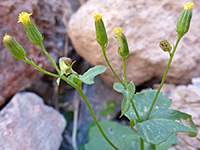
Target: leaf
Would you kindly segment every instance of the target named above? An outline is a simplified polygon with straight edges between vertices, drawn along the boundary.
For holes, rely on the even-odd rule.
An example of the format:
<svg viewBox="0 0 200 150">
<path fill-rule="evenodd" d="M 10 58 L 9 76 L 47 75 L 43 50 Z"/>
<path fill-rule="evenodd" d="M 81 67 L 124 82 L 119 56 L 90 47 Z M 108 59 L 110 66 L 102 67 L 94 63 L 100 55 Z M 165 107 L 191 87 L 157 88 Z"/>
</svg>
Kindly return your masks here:
<svg viewBox="0 0 200 150">
<path fill-rule="evenodd" d="M 128 127 L 115 122 L 107 121 L 101 121 L 100 124 L 104 131 L 106 135 L 110 140 L 118 149 L 123 150 L 140 150 L 140 138 L 138 134 Z M 84 145 L 85 150 L 114 150 L 107 142 L 103 137 L 96 126 L 90 126 L 92 127 L 88 128 L 89 132 L 88 133 L 88 138 L 89 142 L 88 143 Z M 176 138 L 175 139 L 173 134 L 168 140 L 160 145 L 156 146 L 156 149 L 152 144 L 145 141 L 144 142 L 144 149 L 147 150 L 168 150 L 166 149 L 162 149 L 160 148 L 170 147 L 175 143 L 175 145 L 177 141 Z M 173 139 L 175 142 L 172 142 Z"/>
<path fill-rule="evenodd" d="M 141 137 L 148 142 L 152 143 L 153 144 L 157 145 L 168 139 L 170 135 L 171 135 L 175 132 L 184 132 L 193 133 L 197 132 L 193 130 L 193 129 L 182 124 L 173 120 L 165 119 L 150 119 L 152 120 L 148 120 L 141 123 L 137 123 L 136 126 L 136 128 Z"/>
<path fill-rule="evenodd" d="M 56 82 L 59 87 L 61 77 L 65 74 L 65 71 L 61 71 L 61 73 L 59 77 L 56 81 Z"/>
<path fill-rule="evenodd" d="M 69 81 L 70 79 L 70 82 L 75 83 L 73 84 L 78 85 L 82 83 L 82 82 L 78 77 L 73 74 L 71 74 L 68 78 Z"/>
<path fill-rule="evenodd" d="M 157 92 L 151 89 L 144 92 L 136 93 L 134 96 L 133 101 L 140 117 L 140 120 L 144 120 L 147 115 L 148 111 L 150 108 L 154 98 Z M 163 115 L 167 110 L 171 104 L 171 100 L 167 98 L 166 98 L 160 93 L 158 96 L 157 100 L 149 117 L 149 119 L 156 118 Z M 129 120 L 133 120 L 133 119 L 138 121 L 137 117 L 132 107 L 130 107 L 128 111 L 125 114 L 125 115 Z"/>
<path fill-rule="evenodd" d="M 167 112 L 167 116 L 162 118 L 165 118 L 173 120 L 181 120 L 179 121 L 187 126 L 189 126 L 196 132 L 192 133 L 189 133 L 189 136 L 194 137 L 197 135 L 197 129 L 192 119 L 192 116 L 188 114 L 181 112 L 177 110 L 168 109 Z"/>
<path fill-rule="evenodd" d="M 140 137 L 131 129 L 125 126 L 119 124 L 115 122 L 111 122 L 102 121 L 100 124 L 104 131 L 107 136 L 118 149 L 123 150 L 140 150 Z M 114 150 L 107 142 L 103 137 L 96 126 L 89 128 L 89 132 L 88 136 L 89 142 L 84 146 L 85 150 Z M 145 143 L 145 150 L 150 150 L 149 148 L 149 144 L 147 143 Z"/>
<path fill-rule="evenodd" d="M 176 136 L 177 135 L 173 134 L 167 139 L 168 140 L 156 146 L 156 150 L 167 150 L 173 146 L 177 144 L 178 141 Z"/>
<path fill-rule="evenodd" d="M 197 130 L 195 125 L 194 124 L 190 115 L 186 114 L 176 110 L 172 110 L 168 109 L 171 103 L 170 99 L 166 98 L 160 93 L 151 113 L 147 121 L 143 121 L 142 123 L 138 123 L 138 121 L 135 113 L 132 107 L 129 108 L 128 112 L 125 113 L 129 120 L 136 120 L 136 128 L 141 137 L 145 140 L 149 142 L 157 145 L 161 143 L 169 138 L 169 136 L 176 132 L 188 132 L 190 136 L 196 136 L 197 134 Z M 153 90 L 149 90 L 142 93 L 136 93 L 133 99 L 136 108 L 141 119 L 142 120 L 144 120 L 148 112 L 154 98 L 157 92 Z"/>
<path fill-rule="evenodd" d="M 103 117 L 111 115 L 115 113 L 116 112 L 115 108 L 109 107 L 108 108 L 100 110 L 99 115 L 99 116 Z"/>
<path fill-rule="evenodd" d="M 107 104 L 106 102 L 107 107 L 113 107 L 113 108 L 117 105 L 117 101 L 115 100 L 113 101 L 107 101 Z"/>
<path fill-rule="evenodd" d="M 86 72 L 82 75 L 79 75 L 79 79 L 86 84 L 90 84 L 88 85 L 94 84 L 94 79 L 97 75 L 101 74 L 106 71 L 106 67 L 104 66 L 96 66 L 92 68 L 91 68 Z"/>
<path fill-rule="evenodd" d="M 124 95 L 125 94 L 125 90 L 124 86 L 120 83 L 114 83 L 113 85 L 113 89 L 119 93 L 122 93 Z"/>
<path fill-rule="evenodd" d="M 126 90 L 126 94 L 124 96 L 121 106 L 121 113 L 120 117 L 121 117 L 128 111 L 130 107 L 131 101 L 133 99 L 135 91 L 135 87 L 133 81 L 131 81 L 128 85 Z"/>
</svg>

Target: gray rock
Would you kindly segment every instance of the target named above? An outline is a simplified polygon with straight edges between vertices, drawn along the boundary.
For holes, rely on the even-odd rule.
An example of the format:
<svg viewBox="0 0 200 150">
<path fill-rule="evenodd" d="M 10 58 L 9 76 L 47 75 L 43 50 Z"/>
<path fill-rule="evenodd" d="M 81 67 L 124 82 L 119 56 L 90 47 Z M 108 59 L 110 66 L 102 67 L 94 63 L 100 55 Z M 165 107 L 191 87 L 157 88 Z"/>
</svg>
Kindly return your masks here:
<svg viewBox="0 0 200 150">
<path fill-rule="evenodd" d="M 118 55 L 116 42 L 114 38 L 113 28 L 117 27 L 121 27 L 127 38 L 130 50 L 130 54 L 126 61 L 127 67 L 127 78 L 134 81 L 136 85 L 139 85 L 154 78 L 161 80 L 169 58 L 168 53 L 164 53 L 158 46 L 160 41 L 164 39 L 168 40 L 174 46 L 177 37 L 176 30 L 176 25 L 184 4 L 189 1 L 185 0 L 180 1 L 168 0 L 157 1 L 153 0 L 100 0 L 90 0 L 83 5 L 71 18 L 69 24 L 69 34 L 73 44 L 78 54 L 82 56 L 88 63 L 94 66 L 99 64 L 106 65 L 104 58 L 101 55 L 101 49 L 96 40 L 94 22 L 92 15 L 94 13 L 98 13 L 102 15 L 108 35 L 109 42 L 106 51 L 109 59 L 114 69 L 121 78 L 123 74 L 121 57 Z M 193 16 L 189 33 L 186 34 L 179 45 L 167 77 L 167 82 L 174 83 L 188 83 L 192 77 L 200 76 L 200 63 L 199 59 L 200 55 L 199 34 L 200 30 L 199 25 L 200 27 L 200 9 L 198 0 L 193 0 L 195 7 L 193 12 Z M 116 79 L 110 70 L 107 70 L 103 77 L 108 83 L 112 83 L 116 82 Z"/>
<path fill-rule="evenodd" d="M 5 33 L 11 35 L 23 46 L 27 53 L 28 58 L 32 58 L 36 64 L 37 64 L 41 67 L 50 71 L 54 71 L 53 67 L 49 61 L 44 55 L 38 46 L 33 45 L 29 40 L 23 28 L 23 24 L 17 24 L 18 14 L 23 11 L 30 13 L 32 12 L 31 20 L 33 21 L 40 31 L 44 37 L 44 45 L 47 50 L 50 54 L 54 60 L 56 62 L 60 56 L 62 56 L 64 52 L 65 31 L 64 18 L 63 20 L 64 15 L 67 19 L 69 16 L 70 8 L 67 0 L 62 0 L 57 1 L 53 0 L 50 1 L 46 0 L 21 0 L 13 1 L 1 0 L 0 5 L 0 36 L 1 42 Z M 0 44 L 0 93 L 0 106 L 10 97 L 17 92 L 21 91 L 29 87 L 34 80 L 39 79 L 44 75 L 32 67 L 21 61 L 15 59 L 5 47 L 3 44 Z"/>
<path fill-rule="evenodd" d="M 44 105 L 43 101 L 40 97 L 33 93 L 29 92 L 24 92 L 22 93 L 17 93 L 5 107 L 1 110 L 0 115 L 0 149 L 3 150 L 58 150 L 62 139 L 62 133 L 66 125 L 65 119 L 56 111 L 52 108 Z"/>
</svg>

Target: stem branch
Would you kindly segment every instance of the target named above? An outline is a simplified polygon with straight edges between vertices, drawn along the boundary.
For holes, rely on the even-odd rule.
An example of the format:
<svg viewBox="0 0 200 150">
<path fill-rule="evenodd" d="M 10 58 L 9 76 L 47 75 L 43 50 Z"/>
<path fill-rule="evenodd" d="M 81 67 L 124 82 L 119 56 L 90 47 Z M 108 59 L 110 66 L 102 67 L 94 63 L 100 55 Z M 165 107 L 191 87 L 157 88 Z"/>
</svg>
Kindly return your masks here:
<svg viewBox="0 0 200 150">
<path fill-rule="evenodd" d="M 105 46 L 102 46 L 102 49 L 103 55 L 109 67 L 113 73 L 119 81 L 123 86 L 125 89 L 125 86 L 121 79 L 120 79 L 112 67 L 107 57 L 105 50 Z"/>
<path fill-rule="evenodd" d="M 126 57 L 122 57 L 123 65 L 123 69 L 124 77 L 124 81 L 127 88 L 128 83 L 127 85 L 126 71 L 126 67 L 125 63 Z"/>
<path fill-rule="evenodd" d="M 175 45 L 173 49 L 173 51 L 170 56 L 170 58 L 168 62 L 168 64 L 163 77 L 160 85 L 155 97 L 151 106 L 145 119 L 146 121 L 148 119 L 151 113 L 151 111 L 152 111 L 155 104 L 158 96 L 163 85 L 167 75 L 169 69 L 174 55 L 176 50 L 181 38 L 182 38 L 182 36 L 180 37 L 179 35 Z"/>
<path fill-rule="evenodd" d="M 144 141 L 140 136 L 140 150 L 144 150 Z"/>
<path fill-rule="evenodd" d="M 104 138 L 115 150 L 119 150 L 108 138 L 105 134 L 98 121 L 96 118 L 96 117 L 88 101 L 83 92 L 81 88 L 77 88 L 77 90 L 83 99 L 90 112 L 92 116 L 94 121 L 98 128 Z"/>
<path fill-rule="evenodd" d="M 53 65 L 56 70 L 58 73 L 59 75 L 60 73 L 60 71 L 56 64 L 53 60 L 45 49 L 42 43 L 39 45 L 39 46 L 48 58 Z"/>
<path fill-rule="evenodd" d="M 131 103 L 134 111 L 137 117 L 139 123 L 140 121 L 141 123 L 141 120 L 136 108 L 132 100 L 131 99 Z"/>
<path fill-rule="evenodd" d="M 127 81 L 126 72 L 126 67 L 125 63 L 126 57 L 122 57 L 123 65 L 124 80 L 126 87 L 126 89 L 128 85 Z M 141 121 L 141 120 L 136 108 L 134 103 L 132 99 L 131 102 L 131 103 L 134 111 L 137 117 L 139 124 Z M 140 136 L 140 150 L 144 150 L 144 141 Z"/>
<path fill-rule="evenodd" d="M 59 78 L 59 75 L 54 74 L 47 71 L 43 69 L 38 66 L 32 61 L 27 58 L 26 57 L 24 61 L 38 70 L 46 74 L 54 77 Z"/>
</svg>

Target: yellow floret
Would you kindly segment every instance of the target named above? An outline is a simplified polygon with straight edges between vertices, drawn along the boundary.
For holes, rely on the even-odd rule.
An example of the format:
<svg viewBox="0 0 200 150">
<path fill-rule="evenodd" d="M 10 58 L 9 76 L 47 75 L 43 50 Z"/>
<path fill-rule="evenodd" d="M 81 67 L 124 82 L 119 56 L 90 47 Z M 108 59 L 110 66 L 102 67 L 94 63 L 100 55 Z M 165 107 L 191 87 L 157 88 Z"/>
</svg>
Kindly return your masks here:
<svg viewBox="0 0 200 150">
<path fill-rule="evenodd" d="M 100 14 L 94 13 L 93 16 L 96 21 L 98 21 L 102 19 L 102 16 Z"/>
<path fill-rule="evenodd" d="M 118 36 L 122 34 L 122 28 L 116 28 L 113 30 L 115 34 L 116 39 L 117 37 Z"/>
<path fill-rule="evenodd" d="M 29 14 L 25 12 L 21 12 L 19 15 L 17 24 L 18 23 L 22 22 L 24 24 L 28 23 L 29 21 L 30 23 L 30 15 L 31 17 L 32 13 Z"/>
<path fill-rule="evenodd" d="M 186 10 L 194 8 L 194 4 L 189 2 L 184 5 L 184 9 Z"/>
<path fill-rule="evenodd" d="M 10 36 L 6 33 L 3 38 L 3 40 L 4 42 L 10 40 L 11 38 L 11 36 Z"/>
</svg>

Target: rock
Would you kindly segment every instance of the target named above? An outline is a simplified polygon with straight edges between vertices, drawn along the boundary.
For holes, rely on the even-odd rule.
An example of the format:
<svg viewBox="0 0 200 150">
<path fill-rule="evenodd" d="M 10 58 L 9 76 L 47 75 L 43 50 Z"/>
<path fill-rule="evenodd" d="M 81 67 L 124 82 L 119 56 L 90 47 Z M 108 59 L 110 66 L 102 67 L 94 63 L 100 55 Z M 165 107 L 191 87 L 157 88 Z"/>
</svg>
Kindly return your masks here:
<svg viewBox="0 0 200 150">
<path fill-rule="evenodd" d="M 192 84 L 187 85 L 180 85 L 176 86 L 172 84 L 164 84 L 162 89 L 161 91 L 164 95 L 165 96 L 172 99 L 172 105 L 169 107 L 172 109 L 176 109 L 189 114 L 192 116 L 193 120 L 197 127 L 198 132 L 200 129 L 200 119 L 199 121 L 200 115 L 199 109 L 200 107 L 200 87 L 198 86 L 199 84 L 199 77 L 197 78 L 193 78 L 192 80 Z M 188 135 L 183 133 L 178 133 L 178 145 L 176 146 L 176 150 L 193 150 L 200 149 L 200 136 L 198 133 L 197 137 L 191 138 L 192 137 L 188 137 Z M 159 85 L 158 85 L 153 86 L 158 89 Z"/>
<path fill-rule="evenodd" d="M 44 105 L 43 101 L 40 97 L 33 93 L 29 92 L 24 92 L 22 93 L 17 93 L 5 107 L 1 110 L 0 115 L 0 144 L 1 150 L 54 150 L 58 150 L 62 139 L 62 133 L 65 128 L 66 124 L 65 119 L 56 111 L 52 108 Z"/>
<path fill-rule="evenodd" d="M 68 19 L 70 9 L 68 1 L 62 0 L 57 1 L 39 0 L 23 0 L 13 1 L 1 0 L 0 5 L 0 37 L 1 41 L 5 33 L 11 35 L 23 46 L 27 53 L 28 58 L 32 58 L 36 64 L 37 64 L 41 67 L 50 71 L 53 71 L 54 69 L 50 62 L 47 59 L 39 48 L 31 43 L 27 37 L 23 28 L 23 24 L 17 24 L 18 14 L 23 11 L 32 12 L 31 20 L 32 20 L 41 32 L 44 37 L 44 45 L 54 60 L 55 62 L 64 52 L 65 28 L 63 17 L 64 16 Z M 8 51 L 2 43 L 0 46 L 0 71 L 1 69 L 0 78 L 0 106 L 9 98 L 15 93 L 23 90 L 30 86 L 33 81 L 40 78 L 44 75 L 32 67 L 21 61 L 15 59 Z"/>
<path fill-rule="evenodd" d="M 127 76 L 129 81 L 133 80 L 137 86 L 154 78 L 161 80 L 168 62 L 169 57 L 168 53 L 164 53 L 158 46 L 160 41 L 164 39 L 168 40 L 174 46 L 177 37 L 176 30 L 176 25 L 180 14 L 183 8 L 183 4 L 187 3 L 187 0 L 180 1 L 168 0 L 159 1 L 149 0 L 125 0 L 102 0 L 100 3 L 99 0 L 90 0 L 83 5 L 71 18 L 69 24 L 69 35 L 78 54 L 82 56 L 87 62 L 93 66 L 101 64 L 102 65 L 106 65 L 104 58 L 102 58 L 100 46 L 97 44 L 96 40 L 94 22 L 92 15 L 94 13 L 98 13 L 102 15 L 108 35 L 109 42 L 106 51 L 109 59 L 114 69 L 120 77 L 123 75 L 122 62 L 117 50 L 117 45 L 114 36 L 113 29 L 116 27 L 121 27 L 127 38 L 129 44 L 130 54 L 126 61 L 127 69 Z M 200 19 L 199 21 L 200 11 L 198 0 L 193 0 L 195 7 L 193 12 L 193 16 L 189 33 L 187 33 L 181 41 L 176 53 L 166 81 L 172 83 L 188 83 L 192 77 L 200 76 L 200 63 L 199 59 L 200 55 L 200 46 L 199 41 L 200 37 L 198 33 L 200 32 Z M 107 83 L 111 84 L 117 81 L 109 69 L 103 76 Z"/>
</svg>

